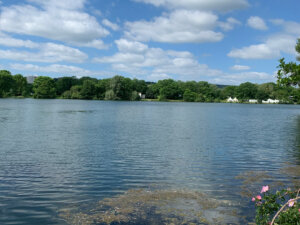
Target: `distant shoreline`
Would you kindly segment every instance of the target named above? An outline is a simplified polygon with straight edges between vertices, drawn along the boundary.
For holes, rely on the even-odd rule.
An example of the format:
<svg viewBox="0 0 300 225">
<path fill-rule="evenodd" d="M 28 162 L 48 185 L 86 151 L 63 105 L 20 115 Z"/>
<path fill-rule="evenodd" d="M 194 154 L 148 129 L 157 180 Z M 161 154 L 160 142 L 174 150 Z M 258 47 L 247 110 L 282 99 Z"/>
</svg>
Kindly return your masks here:
<svg viewBox="0 0 300 225">
<path fill-rule="evenodd" d="M 25 99 L 44 100 L 70 100 L 89 101 L 105 101 L 124 102 L 163 102 L 182 103 L 217 103 L 236 104 L 240 104 L 259 105 L 300 105 L 300 104 L 294 103 L 282 103 L 284 102 L 276 103 L 260 103 L 238 102 L 216 101 L 218 102 L 200 102 L 196 101 L 192 102 L 181 100 L 168 100 L 151 99 L 131 100 L 114 100 L 94 99 L 77 99 L 57 98 L 36 98 L 32 97 L 16 96 L 9 96 L 11 97 L 0 98 L 1 99 Z"/>
</svg>

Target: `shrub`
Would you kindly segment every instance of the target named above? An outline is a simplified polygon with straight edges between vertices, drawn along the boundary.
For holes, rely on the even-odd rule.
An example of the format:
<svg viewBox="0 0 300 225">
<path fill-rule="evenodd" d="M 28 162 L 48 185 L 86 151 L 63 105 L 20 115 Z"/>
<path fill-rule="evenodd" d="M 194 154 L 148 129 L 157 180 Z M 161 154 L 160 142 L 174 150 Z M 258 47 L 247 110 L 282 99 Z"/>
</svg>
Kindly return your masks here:
<svg viewBox="0 0 300 225">
<path fill-rule="evenodd" d="M 256 210 L 256 214 L 255 221 L 257 225 L 300 225 L 300 205 L 298 201 L 300 199 L 299 195 L 300 189 L 297 191 L 292 191 L 289 189 L 284 189 L 273 193 L 269 191 L 269 186 L 263 186 L 261 191 L 261 195 L 256 195 L 258 196 L 252 198 L 252 201 L 255 202 Z"/>
</svg>

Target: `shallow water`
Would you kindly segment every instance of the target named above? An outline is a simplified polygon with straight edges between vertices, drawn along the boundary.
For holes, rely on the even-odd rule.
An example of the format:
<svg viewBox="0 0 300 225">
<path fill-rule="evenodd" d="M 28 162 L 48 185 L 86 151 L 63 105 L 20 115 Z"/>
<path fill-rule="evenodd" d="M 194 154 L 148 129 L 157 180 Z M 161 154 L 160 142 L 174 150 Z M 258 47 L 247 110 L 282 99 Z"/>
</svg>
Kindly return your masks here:
<svg viewBox="0 0 300 225">
<path fill-rule="evenodd" d="M 300 165 L 300 107 L 292 105 L 258 105 L 142 102 L 114 102 L 63 100 L 0 99 L 0 224 L 26 224 L 30 225 L 51 224 L 65 225 L 66 223 L 59 215 L 60 210 L 77 205 L 91 204 L 102 199 L 121 195 L 128 190 L 141 188 L 148 189 L 153 187 L 165 190 L 183 189 L 202 192 L 219 199 L 224 199 L 239 205 L 239 209 L 248 210 L 249 202 L 239 196 L 242 181 L 234 178 L 241 173 L 248 171 L 265 171 L 274 177 L 264 182 L 275 180 L 288 182 L 287 177 L 280 169 L 288 163 L 292 165 Z"/>
</svg>

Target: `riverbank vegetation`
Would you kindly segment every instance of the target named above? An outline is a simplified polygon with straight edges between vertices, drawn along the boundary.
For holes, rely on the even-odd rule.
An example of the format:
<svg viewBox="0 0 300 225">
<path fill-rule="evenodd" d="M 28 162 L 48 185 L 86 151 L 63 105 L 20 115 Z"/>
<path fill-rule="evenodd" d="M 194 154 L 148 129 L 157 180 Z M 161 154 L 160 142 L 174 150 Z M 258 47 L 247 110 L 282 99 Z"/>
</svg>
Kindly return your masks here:
<svg viewBox="0 0 300 225">
<path fill-rule="evenodd" d="M 300 93 L 299 88 L 285 85 L 278 85 L 274 83 L 254 84 L 249 82 L 243 83 L 238 86 L 228 85 L 230 86 L 220 85 L 216 85 L 203 81 L 198 82 L 194 81 L 177 81 L 170 79 L 161 80 L 155 83 L 142 80 L 126 78 L 122 76 L 116 76 L 109 78 L 99 80 L 95 78 L 87 77 L 78 78 L 74 77 L 67 77 L 53 78 L 45 76 L 38 76 L 32 84 L 27 83 L 26 77 L 20 74 L 12 75 L 7 69 L 0 71 L 0 97 L 27 97 L 51 99 L 55 98 L 70 99 L 107 100 L 128 100 L 135 101 L 143 98 L 162 101 L 210 102 L 224 102 L 229 97 L 238 98 L 240 102 L 248 102 L 249 99 L 256 99 L 260 102 L 269 98 L 274 99 L 278 99 L 282 103 L 289 103 L 291 104 L 300 103 Z"/>
</svg>

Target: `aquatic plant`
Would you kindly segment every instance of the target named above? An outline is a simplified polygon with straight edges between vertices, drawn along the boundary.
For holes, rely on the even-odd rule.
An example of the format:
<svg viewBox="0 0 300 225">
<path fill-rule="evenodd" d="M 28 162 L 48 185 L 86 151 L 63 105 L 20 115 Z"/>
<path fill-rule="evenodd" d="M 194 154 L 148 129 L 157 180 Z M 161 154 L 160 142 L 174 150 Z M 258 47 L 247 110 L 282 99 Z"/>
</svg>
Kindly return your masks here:
<svg viewBox="0 0 300 225">
<path fill-rule="evenodd" d="M 212 225 L 235 224 L 239 223 L 238 213 L 234 209 L 235 207 L 232 202 L 224 200 L 218 200 L 206 194 L 190 190 L 167 190 L 133 189 L 112 198 L 106 198 L 94 204 L 82 205 L 80 207 L 68 208 L 60 210 L 60 217 L 66 222 L 71 225 L 113 225 L 117 224 L 128 225 L 190 225 Z"/>
</svg>

